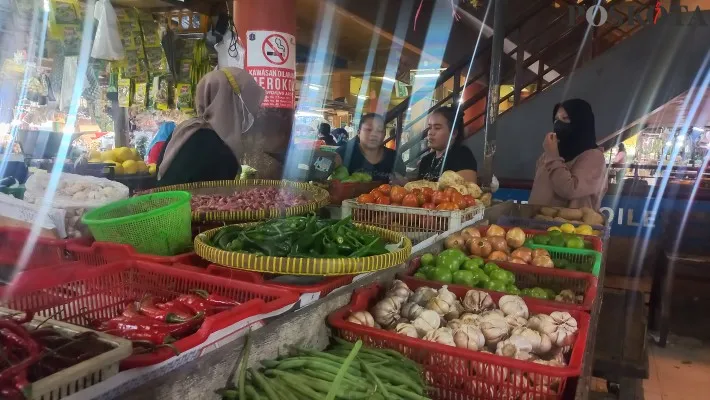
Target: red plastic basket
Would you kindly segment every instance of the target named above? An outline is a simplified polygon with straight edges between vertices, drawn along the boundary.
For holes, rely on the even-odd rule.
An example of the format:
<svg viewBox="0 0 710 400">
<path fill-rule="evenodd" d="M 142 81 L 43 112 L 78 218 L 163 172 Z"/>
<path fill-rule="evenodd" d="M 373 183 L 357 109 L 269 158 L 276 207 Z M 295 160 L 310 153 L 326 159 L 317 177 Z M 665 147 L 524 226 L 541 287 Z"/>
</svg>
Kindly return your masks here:
<svg viewBox="0 0 710 400">
<path fill-rule="evenodd" d="M 552 268 L 544 268 L 523 264 L 495 261 L 501 268 L 514 273 L 516 280 L 516 286 L 520 289 L 538 287 L 549 288 L 558 292 L 563 289 L 569 289 L 579 294 L 583 294 L 583 301 L 579 304 L 572 304 L 526 296 L 522 296 L 527 304 L 537 304 L 567 310 L 587 311 L 591 310 L 597 292 L 598 284 L 597 278 L 590 274 L 581 272 Z M 398 277 L 408 284 L 425 285 L 436 288 L 441 287 L 441 283 L 418 278 L 412 275 L 420 268 L 420 256 L 410 261 L 409 265 L 405 272 Z M 457 287 L 463 290 L 469 290 L 473 288 L 461 285 L 449 284 L 448 287 Z M 474 289 L 492 293 L 504 293 L 478 288 Z"/>
<path fill-rule="evenodd" d="M 72 241 L 66 244 L 66 249 L 72 259 L 88 265 L 102 265 L 131 259 L 167 265 L 179 263 L 189 265 L 205 265 L 208 264 L 193 252 L 172 256 L 161 256 L 138 253 L 132 246 L 123 244 L 108 242 L 100 242 Z"/>
<path fill-rule="evenodd" d="M 572 348 L 569 365 L 565 367 L 552 367 L 495 355 L 458 348 L 401 335 L 381 329 L 355 324 L 347 321 L 347 317 L 353 312 L 371 309 L 383 293 L 383 288 L 375 284 L 356 291 L 350 304 L 331 314 L 327 319 L 339 336 L 349 341 L 363 340 L 364 344 L 375 347 L 393 349 L 420 364 L 425 368 L 427 383 L 431 388 L 430 394 L 437 399 L 455 400 L 474 399 L 502 400 L 523 398 L 538 399 L 561 399 L 568 378 L 580 376 L 585 349 L 590 318 L 586 313 L 570 310 L 570 314 L 578 321 L 579 327 L 578 333 Z M 559 382 L 557 390 L 553 393 L 544 393 L 539 386 L 525 385 L 524 382 Z M 527 303 L 531 313 L 550 313 L 559 309 L 533 303 Z M 459 287 L 450 288 L 460 299 L 467 292 Z M 496 303 L 503 294 L 494 292 L 490 294 Z M 423 285 L 416 282 L 409 286 L 413 290 Z M 521 379 L 524 375 L 528 379 Z"/>
<path fill-rule="evenodd" d="M 153 295 L 166 302 L 193 289 L 201 289 L 224 296 L 243 304 L 206 318 L 197 332 L 173 343 L 181 353 L 201 344 L 213 333 L 251 317 L 279 310 L 297 302 L 299 296 L 287 290 L 219 277 L 179 268 L 133 260 L 88 268 L 86 264 L 78 263 L 46 273 L 42 270 L 23 272 L 13 284 L 7 305 L 11 309 L 35 312 L 39 316 L 50 317 L 80 326 L 90 327 L 92 321 L 109 319 L 120 315 L 127 301 L 133 301 L 147 294 Z M 126 369 L 151 365 L 164 361 L 175 354 L 169 349 L 163 348 L 151 354 L 134 355 L 121 362 L 121 368 Z"/>
<path fill-rule="evenodd" d="M 30 269 L 39 268 L 47 266 L 54 266 L 72 261 L 66 252 L 67 240 L 51 239 L 39 237 L 36 242 L 25 269 Z M 20 256 L 29 236 L 30 230 L 22 228 L 8 227 L 0 227 L 0 266 L 14 267 L 19 260 Z"/>
<path fill-rule="evenodd" d="M 211 264 L 206 268 L 205 272 L 213 275 L 256 283 L 262 284 L 266 286 L 280 288 L 292 291 L 300 295 L 308 293 L 318 293 L 321 298 L 326 296 L 337 288 L 347 285 L 352 282 L 354 275 L 349 275 L 329 277 L 324 277 L 322 281 L 314 284 L 306 285 L 291 284 L 271 281 L 265 277 L 265 274 L 257 272 L 242 270 Z"/>
<path fill-rule="evenodd" d="M 590 249 L 598 252 L 602 252 L 603 245 L 602 244 L 602 239 L 596 236 L 582 235 L 576 235 L 581 237 L 592 245 L 592 249 Z M 521 228 L 525 234 L 527 238 L 531 238 L 536 235 L 545 234 L 549 233 L 546 231 L 528 229 Z M 478 229 L 484 237 L 489 227 L 489 226 L 479 226 Z M 500 226 L 507 231 L 515 226 Z M 561 247 L 549 246 L 561 249 L 565 249 L 565 247 Z"/>
<path fill-rule="evenodd" d="M 332 180 L 329 185 L 330 204 L 337 205 L 341 205 L 343 200 L 355 198 L 362 194 L 368 193 L 383 184 L 383 182 L 372 182 L 364 183 L 346 182 L 344 183 L 337 180 Z"/>
</svg>

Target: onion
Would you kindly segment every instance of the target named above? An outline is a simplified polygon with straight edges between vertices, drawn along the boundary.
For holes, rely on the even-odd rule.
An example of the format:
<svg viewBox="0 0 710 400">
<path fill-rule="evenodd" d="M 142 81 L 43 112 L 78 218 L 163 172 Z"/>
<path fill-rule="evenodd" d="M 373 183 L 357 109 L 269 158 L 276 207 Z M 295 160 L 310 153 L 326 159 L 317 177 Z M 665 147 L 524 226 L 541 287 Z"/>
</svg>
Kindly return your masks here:
<svg viewBox="0 0 710 400">
<path fill-rule="evenodd" d="M 511 257 L 516 258 L 523 260 L 524 263 L 529 263 L 531 262 L 533 257 L 532 254 L 533 254 L 532 250 L 526 247 L 520 247 L 516 249 L 511 253 Z"/>
<path fill-rule="evenodd" d="M 504 229 L 503 228 L 499 226 L 494 224 L 495 225 L 490 225 L 487 230 L 486 235 L 487 237 L 502 236 L 504 237 L 506 233 Z"/>
<path fill-rule="evenodd" d="M 551 258 L 547 256 L 539 256 L 534 258 L 533 257 L 532 264 L 539 267 L 551 268 L 555 268 L 553 262 Z"/>
<path fill-rule="evenodd" d="M 494 251 L 488 256 L 488 260 L 493 261 L 506 261 L 508 260 L 508 256 L 505 252 L 499 251 Z"/>
<path fill-rule="evenodd" d="M 522 264 L 526 264 L 528 263 L 524 260 L 520 258 L 514 257 L 512 257 L 507 261 L 511 263 Z"/>
<path fill-rule="evenodd" d="M 532 252 L 532 257 L 533 259 L 541 256 L 545 256 L 550 257 L 549 252 L 545 249 L 534 249 Z"/>
<path fill-rule="evenodd" d="M 464 251 L 465 249 L 465 240 L 463 236 L 457 233 L 451 235 L 445 239 L 444 245 L 446 249 L 456 249 Z"/>
<path fill-rule="evenodd" d="M 480 232 L 476 227 L 467 227 L 460 231 L 459 233 L 464 239 L 467 242 L 473 239 L 481 237 Z"/>
<path fill-rule="evenodd" d="M 509 249 L 508 250 L 508 245 L 503 237 L 498 236 L 488 238 L 489 242 L 490 241 L 492 248 L 494 251 L 498 251 L 506 253 L 508 253 Z"/>
<path fill-rule="evenodd" d="M 506 240 L 508 245 L 513 248 L 516 249 L 520 247 L 524 244 L 526 236 L 521 228 L 516 227 L 509 230 L 506 234 Z"/>
<path fill-rule="evenodd" d="M 480 239 L 475 239 L 470 242 L 469 247 L 469 251 L 472 255 L 479 256 L 485 258 L 489 256 L 492 251 L 492 246 L 488 239 L 484 238 L 478 238 Z"/>
</svg>

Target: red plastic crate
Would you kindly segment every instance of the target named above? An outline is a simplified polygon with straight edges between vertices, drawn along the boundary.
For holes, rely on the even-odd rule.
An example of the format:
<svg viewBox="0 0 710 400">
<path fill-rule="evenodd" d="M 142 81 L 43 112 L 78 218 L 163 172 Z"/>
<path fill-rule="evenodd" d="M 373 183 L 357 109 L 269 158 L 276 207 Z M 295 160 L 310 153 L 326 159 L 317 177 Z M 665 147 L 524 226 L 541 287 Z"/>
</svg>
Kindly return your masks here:
<svg viewBox="0 0 710 400">
<path fill-rule="evenodd" d="M 161 256 L 138 253 L 132 246 L 123 244 L 107 242 L 71 241 L 66 245 L 66 249 L 72 259 L 88 265 L 102 265 L 131 259 L 167 265 L 179 263 L 189 265 L 205 265 L 208 264 L 193 252 L 183 254 L 174 256 Z"/>
<path fill-rule="evenodd" d="M 544 268 L 523 264 L 495 261 L 501 268 L 514 273 L 516 278 L 516 285 L 519 289 L 537 287 L 554 289 L 557 293 L 563 289 L 569 289 L 575 292 L 584 294 L 582 304 L 571 304 L 525 296 L 521 295 L 528 304 L 537 304 L 567 310 L 590 311 L 597 293 L 598 283 L 597 278 L 588 273 L 552 268 Z M 420 267 L 420 256 L 410 261 L 408 268 L 398 278 L 408 284 L 425 285 L 438 288 L 443 285 L 438 282 L 422 279 L 413 276 Z M 448 287 L 457 287 L 463 290 L 469 290 L 473 288 L 461 285 L 449 284 Z M 503 293 L 480 288 L 475 289 L 490 293 Z"/>
<path fill-rule="evenodd" d="M 352 282 L 354 275 L 348 275 L 329 277 L 324 277 L 322 281 L 318 283 L 307 285 L 292 284 L 277 282 L 273 282 L 265 278 L 265 274 L 252 271 L 241 270 L 233 268 L 225 267 L 219 265 L 211 264 L 206 268 L 205 272 L 213 275 L 256 283 L 262 284 L 266 286 L 285 289 L 299 294 L 312 293 L 319 293 L 321 298 L 326 296 L 337 288 L 347 285 Z"/>
<path fill-rule="evenodd" d="M 347 321 L 347 317 L 353 312 L 368 310 L 382 297 L 383 288 L 375 284 L 356 291 L 350 304 L 329 315 L 328 320 L 339 336 L 349 341 L 361 340 L 369 346 L 396 350 L 424 367 L 427 383 L 431 388 L 430 394 L 436 399 L 455 400 L 471 399 L 502 400 L 523 398 L 538 399 L 561 399 L 568 378 L 580 376 L 585 349 L 590 318 L 586 313 L 570 310 L 570 314 L 578 321 L 578 333 L 572 348 L 569 365 L 565 367 L 552 367 L 495 355 L 459 348 L 400 335 L 386 330 L 355 324 Z M 522 382 L 560 382 L 555 393 L 545 393 L 535 386 L 523 387 Z M 559 309 L 530 302 L 528 306 L 531 313 L 550 313 Z M 450 288 L 461 299 L 467 292 L 459 287 Z M 426 285 L 413 282 L 409 287 L 413 290 Z M 497 303 L 502 294 L 494 292 L 490 294 Z M 526 376 L 527 380 L 512 378 Z"/>
<path fill-rule="evenodd" d="M 581 237 L 586 241 L 590 242 L 592 246 L 592 250 L 599 252 L 602 252 L 603 245 L 602 244 L 602 239 L 596 236 L 585 235 L 581 235 L 575 234 Z M 526 235 L 526 238 L 531 238 L 536 235 L 543 234 L 547 234 L 547 231 L 527 229 L 521 228 Z M 480 226 L 478 228 L 481 233 L 481 236 L 485 236 L 489 226 Z M 514 228 L 514 226 L 506 226 L 498 225 L 507 231 L 510 229 Z M 565 247 L 556 247 L 560 249 L 565 249 Z M 548 246 L 550 247 L 554 247 L 556 246 Z"/>
<path fill-rule="evenodd" d="M 91 327 L 91 321 L 98 320 L 103 321 L 120 315 L 127 301 L 133 301 L 147 294 L 154 295 L 162 301 L 168 301 L 193 289 L 201 289 L 224 296 L 242 303 L 235 307 L 206 318 L 197 332 L 173 343 L 181 353 L 201 344 L 213 333 L 251 317 L 279 310 L 297 302 L 299 296 L 287 290 L 214 276 L 185 269 L 141 261 L 131 260 L 89 268 L 83 263 L 78 263 L 46 273 L 42 270 L 27 271 L 20 275 L 7 294 L 0 287 L 0 295 L 10 296 L 6 306 L 12 309 L 34 312 L 38 316 L 50 317 L 80 326 Z M 134 355 L 121 362 L 121 368 L 126 369 L 147 366 L 161 362 L 175 355 L 170 349 L 163 348 L 151 354 Z"/>
<path fill-rule="evenodd" d="M 35 244 L 25 269 L 32 269 L 61 264 L 71 262 L 71 258 L 67 255 L 66 250 L 67 240 L 51 239 L 39 237 Z M 14 267 L 19 260 L 21 254 L 30 233 L 29 229 L 10 227 L 0 227 L 0 266 Z"/>
</svg>

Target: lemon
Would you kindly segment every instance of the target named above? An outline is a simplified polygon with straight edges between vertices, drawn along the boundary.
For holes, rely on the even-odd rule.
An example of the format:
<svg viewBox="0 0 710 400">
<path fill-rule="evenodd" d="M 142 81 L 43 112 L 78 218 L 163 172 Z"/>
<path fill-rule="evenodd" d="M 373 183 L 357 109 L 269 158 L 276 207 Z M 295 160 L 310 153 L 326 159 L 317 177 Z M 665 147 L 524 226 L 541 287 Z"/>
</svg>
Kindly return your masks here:
<svg viewBox="0 0 710 400">
<path fill-rule="evenodd" d="M 95 150 L 91 150 L 88 154 L 88 157 L 90 160 L 99 159 L 100 161 L 101 157 L 101 152 Z"/>
<path fill-rule="evenodd" d="M 150 175 L 155 175 L 157 171 L 157 167 L 156 164 L 152 163 L 148 165 L 148 171 Z"/>
<path fill-rule="evenodd" d="M 99 156 L 99 158 L 90 158 L 88 161 L 88 163 L 102 163 L 102 161 Z"/>
<path fill-rule="evenodd" d="M 132 158 L 133 160 L 137 161 L 141 160 L 141 158 L 136 148 L 130 148 L 129 151 L 131 152 Z"/>
<path fill-rule="evenodd" d="M 148 166 L 142 161 L 136 161 L 137 169 L 139 173 L 147 173 L 148 171 Z"/>
<path fill-rule="evenodd" d="M 124 174 L 124 170 L 123 169 L 122 164 L 118 163 L 114 161 L 109 161 L 109 163 L 112 163 L 114 168 L 114 171 L 115 175 L 120 175 Z"/>
<path fill-rule="evenodd" d="M 127 160 L 122 163 L 123 170 L 125 174 L 134 174 L 138 172 L 138 165 L 136 161 L 132 160 Z"/>
<path fill-rule="evenodd" d="M 103 161 L 109 162 L 111 161 L 115 161 L 115 157 L 113 151 L 111 150 L 107 150 L 109 151 L 105 151 L 100 154 L 100 159 Z"/>
<path fill-rule="evenodd" d="M 567 234 L 575 233 L 575 227 L 571 224 L 567 223 L 560 225 L 560 230 L 564 233 L 569 233 Z"/>
<path fill-rule="evenodd" d="M 560 231 L 560 228 L 556 226 L 552 226 L 547 229 L 548 232 L 555 231 Z"/>
<path fill-rule="evenodd" d="M 591 226 L 584 224 L 582 225 L 581 225 L 575 229 L 575 233 L 581 235 L 593 235 L 593 230 Z"/>
<path fill-rule="evenodd" d="M 133 160 L 133 155 L 131 151 L 126 147 L 121 147 L 113 150 L 115 156 L 115 160 L 122 163 L 129 160 Z"/>
</svg>

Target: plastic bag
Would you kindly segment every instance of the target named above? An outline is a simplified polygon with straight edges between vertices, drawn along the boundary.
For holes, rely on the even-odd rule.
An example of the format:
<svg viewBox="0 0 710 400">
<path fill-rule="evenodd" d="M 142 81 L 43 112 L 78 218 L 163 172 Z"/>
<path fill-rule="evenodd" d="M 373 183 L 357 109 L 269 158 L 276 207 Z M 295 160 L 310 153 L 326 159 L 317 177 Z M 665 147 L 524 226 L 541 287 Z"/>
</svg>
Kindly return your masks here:
<svg viewBox="0 0 710 400">
<path fill-rule="evenodd" d="M 115 201 L 129 198 L 129 188 L 121 183 L 102 178 L 65 173 L 62 172 L 52 202 L 52 207 L 63 208 L 68 208 L 72 207 L 93 209 Z M 51 177 L 51 173 L 43 172 L 38 172 L 29 177 L 26 183 L 25 200 L 31 203 L 40 204 L 44 196 Z"/>
<path fill-rule="evenodd" d="M 124 50 L 121 40 L 117 17 L 115 12 L 109 0 L 101 0 L 96 3 L 94 16 L 98 21 L 98 25 L 91 55 L 93 58 L 107 60 L 120 60 L 125 57 Z"/>
<path fill-rule="evenodd" d="M 245 50 L 241 45 L 240 41 L 236 38 L 231 30 L 227 30 L 222 41 L 218 43 L 214 46 L 218 56 L 218 67 L 222 68 L 229 67 L 234 67 L 244 69 Z"/>
<path fill-rule="evenodd" d="M 38 220 L 40 205 L 31 204 L 0 192 L 0 219 L 3 226 L 15 226 L 29 228 Z M 50 208 L 45 216 L 39 223 L 42 229 L 49 231 L 56 232 L 57 237 L 62 238 L 67 236 L 65 228 L 65 210 L 60 209 Z"/>
</svg>

